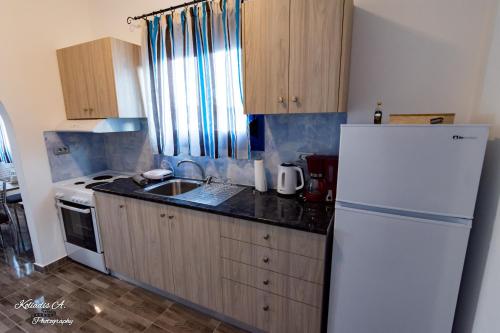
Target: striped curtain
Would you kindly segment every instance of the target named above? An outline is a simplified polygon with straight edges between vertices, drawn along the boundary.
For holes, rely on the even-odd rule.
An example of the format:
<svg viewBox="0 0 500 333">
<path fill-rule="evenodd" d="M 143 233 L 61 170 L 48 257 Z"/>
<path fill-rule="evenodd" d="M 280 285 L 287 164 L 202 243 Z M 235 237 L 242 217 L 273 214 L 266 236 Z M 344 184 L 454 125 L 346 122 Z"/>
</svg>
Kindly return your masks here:
<svg viewBox="0 0 500 333">
<path fill-rule="evenodd" d="M 0 162 L 8 163 L 12 163 L 13 162 L 10 145 L 7 135 L 5 125 L 2 119 L 0 117 Z"/>
<path fill-rule="evenodd" d="M 249 158 L 249 141 L 247 116 L 243 112 L 243 98 L 241 60 L 241 0 L 215 0 L 188 7 L 181 11 L 168 14 L 148 20 L 143 45 L 143 60 L 146 71 L 145 83 L 146 103 L 150 131 L 158 153 L 170 156 L 184 154 L 195 156 Z"/>
</svg>

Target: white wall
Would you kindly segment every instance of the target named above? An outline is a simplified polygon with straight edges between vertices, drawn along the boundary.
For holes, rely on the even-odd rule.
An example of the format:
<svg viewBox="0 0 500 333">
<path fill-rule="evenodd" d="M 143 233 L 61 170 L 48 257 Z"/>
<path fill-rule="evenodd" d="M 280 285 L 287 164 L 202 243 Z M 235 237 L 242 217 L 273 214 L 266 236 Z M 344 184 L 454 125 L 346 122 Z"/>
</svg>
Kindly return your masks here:
<svg viewBox="0 0 500 333">
<path fill-rule="evenodd" d="M 104 1 L 100 0 L 90 0 L 90 9 L 92 21 L 92 30 L 95 37 L 97 38 L 110 36 L 134 43 L 141 44 L 141 35 L 142 31 L 140 28 L 142 20 L 136 21 L 129 26 L 126 22 L 127 16 L 135 16 L 186 2 L 181 0 L 158 0 L 138 1 L 108 0 Z"/>
<path fill-rule="evenodd" d="M 60 47 L 88 40 L 91 35 L 88 12 L 87 1 L 77 0 L 35 0 L 17 1 L 0 1 L 0 74 L 0 99 L 9 115 L 15 134 L 16 143 L 14 156 L 30 231 L 34 235 L 33 244 L 36 262 L 41 265 L 45 265 L 64 256 L 65 253 L 51 189 L 51 181 L 49 165 L 42 134 L 44 130 L 54 128 L 57 123 L 65 118 L 55 50 Z"/>
<path fill-rule="evenodd" d="M 488 144 L 475 215 L 475 219 L 471 234 L 456 318 L 455 333 L 472 333 L 495 332 L 500 331 L 500 317 L 498 312 L 500 308 L 500 5 L 496 12 L 496 23 L 486 67 L 482 93 L 479 106 L 472 111 L 470 115 L 471 121 L 491 124 L 491 139 Z"/>
<path fill-rule="evenodd" d="M 388 122 L 388 114 L 393 113 L 428 113 L 451 112 L 457 114 L 457 122 L 465 122 L 469 120 L 470 111 L 477 105 L 482 79 L 482 71 L 490 40 L 490 36 L 495 13 L 496 0 L 354 0 L 355 7 L 349 99 L 348 123 L 365 123 L 373 121 L 373 114 L 378 98 L 384 102 L 384 121 Z"/>
</svg>

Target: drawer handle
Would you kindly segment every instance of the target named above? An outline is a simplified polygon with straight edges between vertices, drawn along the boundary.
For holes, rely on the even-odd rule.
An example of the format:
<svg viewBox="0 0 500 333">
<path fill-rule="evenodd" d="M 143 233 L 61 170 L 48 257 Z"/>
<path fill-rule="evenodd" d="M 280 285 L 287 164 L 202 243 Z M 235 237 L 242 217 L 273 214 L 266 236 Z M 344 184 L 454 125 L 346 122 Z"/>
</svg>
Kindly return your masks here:
<svg viewBox="0 0 500 333">
<path fill-rule="evenodd" d="M 265 240 L 269 240 L 270 239 L 270 235 L 268 234 L 267 234 L 263 236 L 264 241 Z"/>
<path fill-rule="evenodd" d="M 124 208 L 124 206 L 125 205 L 121 204 L 120 203 L 119 208 Z"/>
<path fill-rule="evenodd" d="M 268 281 L 267 279 L 263 281 L 264 286 L 265 285 L 269 285 L 269 279 Z"/>
<path fill-rule="evenodd" d="M 269 262 L 269 258 L 267 257 L 265 257 L 262 259 L 264 263 L 268 263 Z"/>
<path fill-rule="evenodd" d="M 269 306 L 268 305 L 264 305 L 266 306 L 263 306 L 262 310 L 263 308 L 263 311 L 268 311 L 269 310 Z"/>
<path fill-rule="evenodd" d="M 170 215 L 169 214 L 168 219 L 173 219 L 174 217 L 174 215 Z"/>
<path fill-rule="evenodd" d="M 160 216 L 161 217 L 163 218 L 167 215 L 165 213 L 161 213 Z"/>
</svg>

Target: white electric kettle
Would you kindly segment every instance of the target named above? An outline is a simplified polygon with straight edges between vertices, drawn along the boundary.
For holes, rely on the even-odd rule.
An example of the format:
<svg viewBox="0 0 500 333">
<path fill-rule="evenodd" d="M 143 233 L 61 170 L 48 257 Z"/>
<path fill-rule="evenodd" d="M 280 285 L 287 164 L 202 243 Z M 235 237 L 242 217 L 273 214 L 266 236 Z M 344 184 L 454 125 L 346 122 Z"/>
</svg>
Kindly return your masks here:
<svg viewBox="0 0 500 333">
<path fill-rule="evenodd" d="M 284 163 L 279 166 L 278 172 L 277 187 L 277 193 L 285 195 L 292 195 L 304 187 L 304 177 L 302 169 L 293 164 Z M 300 178 L 300 184 L 297 183 Z"/>
</svg>

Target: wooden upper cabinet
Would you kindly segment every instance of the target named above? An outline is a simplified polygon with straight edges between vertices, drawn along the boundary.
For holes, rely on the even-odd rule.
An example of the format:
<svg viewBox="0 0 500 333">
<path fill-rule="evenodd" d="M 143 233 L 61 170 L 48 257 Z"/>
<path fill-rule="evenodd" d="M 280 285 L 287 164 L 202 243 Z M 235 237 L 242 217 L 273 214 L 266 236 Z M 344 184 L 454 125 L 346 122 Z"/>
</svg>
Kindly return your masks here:
<svg viewBox="0 0 500 333">
<path fill-rule="evenodd" d="M 288 98 L 288 63 L 290 47 L 289 29 L 290 11 L 290 0 L 250 0 L 244 2 L 243 37 L 244 60 L 245 66 L 245 108 L 247 113 L 264 114 L 274 114 L 287 112 Z"/>
<path fill-rule="evenodd" d="M 140 49 L 137 45 L 111 38 L 104 38 L 98 40 L 57 50 L 57 54 L 62 87 L 66 109 L 67 119 L 88 119 L 126 117 L 143 117 L 143 111 L 138 74 L 140 62 Z"/>
<path fill-rule="evenodd" d="M 290 33 L 291 37 L 290 42 L 290 100 L 289 113 L 317 112 L 330 112 L 338 110 L 338 95 L 340 80 L 342 33 L 342 22 L 343 0 L 292 0 L 291 5 L 291 18 Z"/>
<path fill-rule="evenodd" d="M 246 0 L 244 4 L 244 28 L 243 41 L 245 64 L 245 112 L 251 114 L 346 112 L 352 20 L 352 0 Z M 283 103 L 278 103 L 281 96 L 285 97 Z"/>
</svg>

